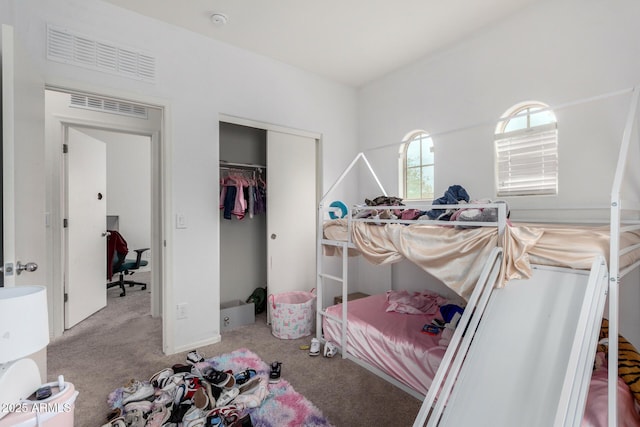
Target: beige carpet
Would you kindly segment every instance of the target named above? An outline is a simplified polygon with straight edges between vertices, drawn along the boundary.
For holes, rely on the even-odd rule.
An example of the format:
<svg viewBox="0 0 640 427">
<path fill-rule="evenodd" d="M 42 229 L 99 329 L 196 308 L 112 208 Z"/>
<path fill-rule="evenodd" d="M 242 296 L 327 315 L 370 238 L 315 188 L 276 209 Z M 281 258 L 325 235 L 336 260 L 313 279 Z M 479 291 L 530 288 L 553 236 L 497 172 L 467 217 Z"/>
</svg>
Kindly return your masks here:
<svg viewBox="0 0 640 427">
<path fill-rule="evenodd" d="M 75 426 L 80 427 L 102 426 L 109 409 L 106 402 L 108 394 L 132 378 L 147 380 L 154 372 L 177 363 L 184 363 L 186 353 L 165 356 L 161 350 L 161 320 L 149 316 L 150 292 L 127 287 L 127 295 L 121 299 L 118 287 L 108 290 L 108 306 L 48 345 L 48 367 L 49 381 L 54 381 L 60 373 L 80 391 L 75 408 Z M 221 343 L 197 349 L 207 357 L 211 357 L 245 347 L 256 353 L 267 363 L 276 360 L 283 362 L 282 375 L 299 392 L 313 402 L 336 427 L 369 426 L 411 426 L 421 402 L 357 365 L 338 356 L 334 358 L 310 357 L 307 351 L 299 349 L 300 345 L 309 343 L 311 337 L 294 340 L 280 340 L 273 336 L 264 316 L 260 315 L 254 324 L 240 327 L 223 334 Z"/>
</svg>

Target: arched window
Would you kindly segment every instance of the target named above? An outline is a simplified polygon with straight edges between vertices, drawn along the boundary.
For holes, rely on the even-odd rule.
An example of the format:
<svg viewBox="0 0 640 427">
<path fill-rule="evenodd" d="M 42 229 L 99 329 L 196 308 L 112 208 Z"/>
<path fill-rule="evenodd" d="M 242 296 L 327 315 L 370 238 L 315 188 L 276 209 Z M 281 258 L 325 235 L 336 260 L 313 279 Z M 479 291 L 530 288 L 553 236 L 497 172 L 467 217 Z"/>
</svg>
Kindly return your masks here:
<svg viewBox="0 0 640 427">
<path fill-rule="evenodd" d="M 410 200 L 433 199 L 434 195 L 434 148 L 432 139 L 423 131 L 419 131 L 409 134 L 401 148 L 401 170 L 402 172 L 400 193 L 402 198 Z"/>
<path fill-rule="evenodd" d="M 504 114 L 503 119 L 498 122 L 495 133 L 497 196 L 556 195 L 558 191 L 558 144 L 557 121 L 554 113 L 545 104 L 537 102 L 526 102 L 513 107 Z"/>
</svg>

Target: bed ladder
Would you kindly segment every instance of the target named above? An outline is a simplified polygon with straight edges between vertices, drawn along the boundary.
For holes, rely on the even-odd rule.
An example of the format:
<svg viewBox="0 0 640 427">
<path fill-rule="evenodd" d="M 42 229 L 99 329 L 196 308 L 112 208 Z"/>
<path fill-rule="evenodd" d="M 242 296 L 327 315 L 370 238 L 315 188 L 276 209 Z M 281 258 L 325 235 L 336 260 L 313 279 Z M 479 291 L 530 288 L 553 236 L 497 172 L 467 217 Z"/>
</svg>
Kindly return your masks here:
<svg viewBox="0 0 640 427">
<path fill-rule="evenodd" d="M 325 316 L 337 322 L 341 325 L 341 341 L 339 345 L 343 359 L 347 357 L 347 316 L 348 294 L 348 250 L 356 247 L 352 243 L 345 241 L 337 241 L 325 239 L 319 239 L 317 278 L 317 284 L 316 288 L 317 296 L 316 325 L 316 338 L 323 342 L 322 331 L 322 318 Z M 324 295 L 324 280 L 330 280 L 341 284 L 342 303 L 342 319 L 338 318 L 327 313 L 324 307 L 323 301 Z M 324 273 L 322 268 L 323 264 L 322 260 L 323 254 L 323 245 L 336 247 L 341 250 L 342 265 L 341 269 L 342 275 L 338 276 Z"/>
<path fill-rule="evenodd" d="M 423 426 L 486 425 L 499 427 L 524 426 L 579 426 L 582 420 L 600 326 L 606 298 L 608 274 L 604 258 L 598 256 L 589 272 L 548 267 L 536 267 L 531 278 L 509 282 L 504 289 L 494 290 L 492 281 L 479 292 L 479 301 L 465 324 L 459 325 L 414 423 L 414 427 Z M 579 305 L 572 304 L 576 300 L 582 301 Z"/>
</svg>

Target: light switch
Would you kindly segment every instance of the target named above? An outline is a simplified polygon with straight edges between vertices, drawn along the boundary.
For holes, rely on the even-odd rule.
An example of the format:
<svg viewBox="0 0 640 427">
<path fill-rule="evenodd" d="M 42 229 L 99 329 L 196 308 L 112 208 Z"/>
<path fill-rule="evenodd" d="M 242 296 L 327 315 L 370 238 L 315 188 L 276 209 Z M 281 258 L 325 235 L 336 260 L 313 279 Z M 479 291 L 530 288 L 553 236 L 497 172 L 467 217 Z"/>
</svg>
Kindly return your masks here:
<svg viewBox="0 0 640 427">
<path fill-rule="evenodd" d="M 185 215 L 181 213 L 180 213 L 176 215 L 176 228 L 179 229 L 185 229 L 187 228 Z"/>
</svg>

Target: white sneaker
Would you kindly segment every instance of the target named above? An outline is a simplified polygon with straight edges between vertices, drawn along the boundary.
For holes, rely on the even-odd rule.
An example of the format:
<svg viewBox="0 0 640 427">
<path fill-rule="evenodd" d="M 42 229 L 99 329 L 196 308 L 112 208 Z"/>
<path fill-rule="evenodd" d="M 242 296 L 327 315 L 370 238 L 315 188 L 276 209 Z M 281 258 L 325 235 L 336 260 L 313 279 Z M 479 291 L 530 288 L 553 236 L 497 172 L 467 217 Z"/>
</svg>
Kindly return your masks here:
<svg viewBox="0 0 640 427">
<path fill-rule="evenodd" d="M 152 396 L 155 391 L 154 387 L 148 382 L 143 382 L 135 380 L 129 385 L 123 388 L 123 395 L 122 404 L 125 405 L 130 402 L 140 401 L 145 400 Z"/>
<path fill-rule="evenodd" d="M 329 358 L 334 357 L 336 353 L 337 355 L 338 350 L 337 346 L 328 340 L 325 344 L 324 349 L 324 357 L 328 357 Z"/>
<path fill-rule="evenodd" d="M 188 353 L 186 357 L 187 363 L 192 365 L 205 361 L 204 355 L 200 353 L 196 350 L 193 350 Z"/>
<path fill-rule="evenodd" d="M 309 355 L 312 356 L 318 356 L 320 353 L 320 341 L 316 338 L 311 339 L 311 343 L 309 351 Z"/>
</svg>

